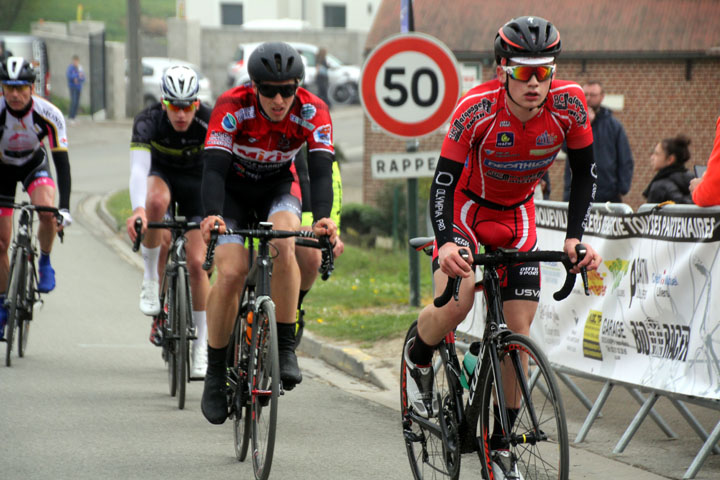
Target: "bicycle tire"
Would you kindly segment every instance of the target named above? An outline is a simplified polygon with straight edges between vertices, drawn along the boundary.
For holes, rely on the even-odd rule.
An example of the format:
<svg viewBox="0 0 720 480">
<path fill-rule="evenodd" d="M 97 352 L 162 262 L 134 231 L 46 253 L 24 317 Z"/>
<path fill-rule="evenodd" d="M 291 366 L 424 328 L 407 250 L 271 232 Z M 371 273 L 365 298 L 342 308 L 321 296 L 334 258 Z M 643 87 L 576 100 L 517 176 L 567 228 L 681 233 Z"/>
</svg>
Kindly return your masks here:
<svg viewBox="0 0 720 480">
<path fill-rule="evenodd" d="M 28 310 L 23 313 L 27 314 L 21 319 L 18 330 L 18 356 L 22 358 L 26 353 L 31 321 L 33 317 L 33 312 L 35 300 L 35 273 L 34 260 L 32 260 L 25 265 L 30 267 L 30 271 L 25 276 L 25 294 L 24 296 L 26 300 L 25 304 Z"/>
<path fill-rule="evenodd" d="M 505 396 L 517 395 L 521 398 L 519 412 L 509 435 L 514 439 L 508 447 L 515 461 L 519 472 L 525 480 L 548 479 L 567 480 L 569 475 L 569 442 L 564 408 L 558 385 L 546 356 L 532 340 L 526 336 L 518 334 L 510 334 L 501 340 L 498 346 L 498 356 L 501 361 L 508 359 L 515 365 L 516 381 L 521 360 L 520 352 L 526 354 L 533 368 L 529 375 L 521 374 L 528 386 L 529 396 L 523 394 L 520 382 L 514 382 L 514 386 L 505 379 Z M 477 415 L 478 453 L 485 478 L 491 478 L 492 467 L 490 445 L 490 437 L 494 422 L 493 405 L 495 379 L 490 364 L 488 354 L 483 359 L 482 370 L 479 375 L 478 389 L 470 406 L 471 416 Z M 531 405 L 538 422 L 540 437 L 535 434 L 528 405 Z"/>
<path fill-rule="evenodd" d="M 177 322 L 178 324 L 176 309 L 175 300 L 176 281 L 169 277 L 166 272 L 164 284 L 168 286 L 165 295 L 165 304 L 161 313 L 166 312 L 166 329 L 163 337 L 164 349 L 166 347 L 169 390 L 171 397 L 175 397 L 177 392 L 177 366 L 176 343 L 174 339 L 177 329 Z"/>
<path fill-rule="evenodd" d="M 176 373 L 178 408 L 182 410 L 185 406 L 186 386 L 188 382 L 189 362 L 188 336 L 187 333 L 188 317 L 191 313 L 188 308 L 189 294 L 186 271 L 183 266 L 178 266 L 176 279 L 175 292 L 175 301 L 177 321 L 174 337 L 176 347 L 175 351 L 176 357 Z"/>
<path fill-rule="evenodd" d="M 260 301 L 253 320 L 253 348 L 250 357 L 251 413 L 251 432 L 253 469 L 257 480 L 265 480 L 269 477 L 272 463 L 276 430 L 280 375 L 277 339 L 277 330 L 274 305 L 269 298 Z"/>
<path fill-rule="evenodd" d="M 5 362 L 7 367 L 12 366 L 12 360 L 11 356 L 12 352 L 15 333 L 19 320 L 19 314 L 21 311 L 20 305 L 23 293 L 22 280 L 24 274 L 25 264 L 22 249 L 18 248 L 14 251 L 12 267 L 10 274 L 10 280 L 7 297 L 7 301 L 9 302 L 7 322 L 5 328 L 6 352 L 6 358 Z"/>
<path fill-rule="evenodd" d="M 249 342 L 246 338 L 247 318 L 247 306 L 242 306 L 237 320 L 231 347 L 232 356 L 230 364 L 235 388 L 232 397 L 232 406 L 234 414 L 234 432 L 236 459 L 242 463 L 246 458 L 249 445 L 251 429 L 251 407 L 249 402 L 248 387 Z"/>
<path fill-rule="evenodd" d="M 407 383 L 414 380 L 407 375 L 407 367 L 404 354 L 404 347 L 411 338 L 416 336 L 417 322 L 413 322 L 407 333 L 403 345 L 403 353 L 400 368 L 400 393 L 403 433 L 407 454 L 413 476 L 417 480 L 445 478 L 455 480 L 459 478 L 461 461 L 459 429 L 456 400 L 459 386 L 452 381 L 447 369 L 446 360 L 441 353 L 442 345 L 435 351 L 432 362 L 435 377 L 436 393 L 440 394 L 442 408 L 440 414 L 431 419 L 443 431 L 439 424 L 444 422 L 444 426 L 448 434 L 448 438 L 443 438 L 437 433 L 412 420 L 410 414 L 412 407 L 409 403 L 407 393 Z M 455 446 L 449 449 L 449 445 Z"/>
</svg>

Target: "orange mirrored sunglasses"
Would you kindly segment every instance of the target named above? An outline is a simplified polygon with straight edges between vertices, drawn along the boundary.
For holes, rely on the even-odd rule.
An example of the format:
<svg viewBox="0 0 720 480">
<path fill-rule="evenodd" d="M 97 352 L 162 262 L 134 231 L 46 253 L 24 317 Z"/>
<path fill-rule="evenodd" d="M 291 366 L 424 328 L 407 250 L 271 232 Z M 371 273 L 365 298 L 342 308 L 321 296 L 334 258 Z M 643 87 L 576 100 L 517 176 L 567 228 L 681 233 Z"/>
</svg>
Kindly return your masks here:
<svg viewBox="0 0 720 480">
<path fill-rule="evenodd" d="M 532 77 L 534 75 L 539 82 L 546 80 L 552 76 L 555 69 L 555 65 L 516 65 L 512 66 L 503 66 L 501 69 L 513 79 L 525 82 L 529 81 Z"/>
<path fill-rule="evenodd" d="M 179 106 L 174 104 L 167 100 L 163 100 L 163 104 L 165 105 L 167 109 L 171 111 L 176 112 L 182 111 L 186 113 L 189 113 L 195 110 L 199 105 L 199 101 L 195 101 L 190 104 L 183 106 Z"/>
</svg>

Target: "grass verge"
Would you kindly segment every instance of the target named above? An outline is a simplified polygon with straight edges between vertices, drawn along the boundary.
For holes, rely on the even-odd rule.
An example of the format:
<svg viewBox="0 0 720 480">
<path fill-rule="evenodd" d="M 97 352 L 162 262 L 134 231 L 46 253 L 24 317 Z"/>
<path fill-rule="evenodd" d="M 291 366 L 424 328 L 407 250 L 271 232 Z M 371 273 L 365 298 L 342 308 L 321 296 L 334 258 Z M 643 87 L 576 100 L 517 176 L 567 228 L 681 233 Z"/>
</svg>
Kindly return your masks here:
<svg viewBox="0 0 720 480">
<path fill-rule="evenodd" d="M 417 318 L 420 308 L 409 306 L 409 256 L 406 250 L 388 250 L 362 247 L 346 244 L 345 252 L 337 259 L 335 271 L 328 281 L 324 282 L 318 278 L 304 302 L 306 328 L 315 334 L 332 339 L 358 342 L 364 347 L 378 340 L 403 336 L 412 322 Z M 107 202 L 107 209 L 121 227 L 131 212 L 128 191 L 124 189 L 110 197 Z M 431 302 L 430 261 L 420 253 L 421 305 Z"/>
</svg>

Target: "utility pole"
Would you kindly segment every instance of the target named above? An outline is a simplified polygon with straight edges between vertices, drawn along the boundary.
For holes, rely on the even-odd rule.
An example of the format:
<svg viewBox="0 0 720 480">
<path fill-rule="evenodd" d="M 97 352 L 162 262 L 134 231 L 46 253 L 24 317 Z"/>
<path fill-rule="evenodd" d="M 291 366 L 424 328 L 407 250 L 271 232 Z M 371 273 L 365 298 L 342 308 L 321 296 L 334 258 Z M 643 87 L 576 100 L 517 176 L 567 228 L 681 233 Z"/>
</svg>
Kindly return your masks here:
<svg viewBox="0 0 720 480">
<path fill-rule="evenodd" d="M 128 90 L 126 112 L 128 116 L 133 117 L 142 109 L 142 86 L 141 67 L 140 44 L 139 40 L 140 32 L 140 0 L 127 0 L 127 17 L 128 31 L 126 47 L 127 51 L 128 67 Z"/>
</svg>

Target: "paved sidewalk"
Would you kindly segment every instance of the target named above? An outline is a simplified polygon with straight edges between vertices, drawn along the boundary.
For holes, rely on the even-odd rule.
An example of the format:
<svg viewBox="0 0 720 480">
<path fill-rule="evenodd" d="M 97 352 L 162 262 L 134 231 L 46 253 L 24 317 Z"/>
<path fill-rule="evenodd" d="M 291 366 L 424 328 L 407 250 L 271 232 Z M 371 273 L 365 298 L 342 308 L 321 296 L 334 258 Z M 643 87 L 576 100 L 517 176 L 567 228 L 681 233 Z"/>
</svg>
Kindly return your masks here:
<svg viewBox="0 0 720 480">
<path fill-rule="evenodd" d="M 389 358 L 372 357 L 353 345 L 337 345 L 321 339 L 306 330 L 299 348 L 301 368 L 310 373 L 373 401 L 399 411 L 399 383 L 397 354 Z M 665 477 L 654 474 L 644 469 L 573 446 L 571 450 L 571 479 L 654 480 L 674 477 Z M 115 250 L 129 262 L 135 264 L 142 270 L 141 258 L 132 252 L 129 242 L 123 234 L 118 234 L 114 219 L 110 216 L 105 207 L 105 198 L 90 197 L 81 204 L 78 213 L 89 221 L 94 221 L 105 232 L 102 236 Z M 342 378 L 323 365 L 323 362 L 355 378 L 362 380 L 353 382 Z M 697 478 L 713 478 L 700 475 Z"/>
</svg>

